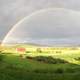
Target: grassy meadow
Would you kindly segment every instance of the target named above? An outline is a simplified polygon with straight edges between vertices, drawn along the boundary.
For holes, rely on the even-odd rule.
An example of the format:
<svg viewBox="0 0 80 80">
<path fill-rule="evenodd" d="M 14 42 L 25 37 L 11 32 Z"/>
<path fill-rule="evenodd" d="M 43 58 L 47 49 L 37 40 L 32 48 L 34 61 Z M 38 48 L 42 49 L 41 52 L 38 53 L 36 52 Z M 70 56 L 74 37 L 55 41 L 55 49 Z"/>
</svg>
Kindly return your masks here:
<svg viewBox="0 0 80 80">
<path fill-rule="evenodd" d="M 79 48 L 75 48 L 69 47 L 71 48 L 63 47 L 65 48 L 58 47 L 60 48 L 56 47 L 52 48 L 51 46 L 51 48 L 47 47 L 46 48 L 37 46 L 25 45 L 17 45 L 15 46 L 10 47 L 12 46 L 10 46 L 0 47 L 0 79 L 3 80 L 76 80 L 74 79 L 80 80 L 80 50 Z M 22 52 L 23 51 L 17 51 L 17 48 L 25 48 L 26 50 Z"/>
</svg>

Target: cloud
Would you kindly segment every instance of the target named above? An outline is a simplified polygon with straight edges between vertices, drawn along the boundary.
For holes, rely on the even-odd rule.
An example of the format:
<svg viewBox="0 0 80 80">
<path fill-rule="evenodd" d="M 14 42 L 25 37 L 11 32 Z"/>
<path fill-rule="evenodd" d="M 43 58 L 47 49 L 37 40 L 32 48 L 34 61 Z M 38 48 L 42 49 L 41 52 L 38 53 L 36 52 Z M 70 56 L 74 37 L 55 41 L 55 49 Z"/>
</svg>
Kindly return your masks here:
<svg viewBox="0 0 80 80">
<path fill-rule="evenodd" d="M 78 10 L 79 12 L 80 8 L 80 0 L 0 0 L 0 40 L 1 40 L 5 37 L 8 32 L 12 27 L 12 26 L 18 22 L 18 21 L 22 19 L 26 16 L 27 16 L 33 12 L 44 8 L 54 7 L 52 8 L 57 7 L 61 8 L 59 7 L 66 8 L 76 10 Z"/>
<path fill-rule="evenodd" d="M 55 45 L 60 44 L 68 44 L 66 45 L 71 44 L 71 45 L 74 44 L 80 44 L 80 36 L 79 38 L 80 32 L 80 12 L 75 11 L 62 8 L 50 8 L 46 9 L 45 11 L 45 9 L 35 13 L 26 18 L 21 20 L 19 24 L 15 25 L 6 38 L 5 38 L 3 43 L 9 42 L 10 43 L 23 42 L 27 42 L 31 43 L 30 42 L 45 44 L 50 45 L 50 44 L 52 45 L 57 44 Z"/>
</svg>

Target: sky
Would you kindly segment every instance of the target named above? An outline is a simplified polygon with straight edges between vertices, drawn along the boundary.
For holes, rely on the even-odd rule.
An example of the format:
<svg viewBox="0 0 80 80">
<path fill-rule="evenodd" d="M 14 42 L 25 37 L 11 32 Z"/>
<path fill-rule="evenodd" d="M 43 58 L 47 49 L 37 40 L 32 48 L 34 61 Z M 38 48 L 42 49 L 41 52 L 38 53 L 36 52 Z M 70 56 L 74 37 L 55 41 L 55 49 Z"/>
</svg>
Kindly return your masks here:
<svg viewBox="0 0 80 80">
<path fill-rule="evenodd" d="M 33 13 L 34 12 L 38 11 L 42 9 L 49 8 L 61 8 L 70 9 L 74 11 L 78 11 L 79 13 L 80 9 L 80 0 L 0 0 L 0 40 L 3 40 L 4 38 L 14 25 L 22 19 L 27 16 Z M 76 31 L 80 32 L 79 31 L 80 28 L 78 27 L 79 28 L 73 28 L 73 31 L 76 29 Z M 72 27 L 68 26 L 65 28 L 69 28 L 71 31 L 71 29 L 73 26 L 74 25 L 70 26 Z M 77 17 L 76 17 L 76 18 L 80 19 Z M 65 33 L 64 31 L 63 35 Z M 78 19 L 77 21 L 79 21 Z"/>
</svg>

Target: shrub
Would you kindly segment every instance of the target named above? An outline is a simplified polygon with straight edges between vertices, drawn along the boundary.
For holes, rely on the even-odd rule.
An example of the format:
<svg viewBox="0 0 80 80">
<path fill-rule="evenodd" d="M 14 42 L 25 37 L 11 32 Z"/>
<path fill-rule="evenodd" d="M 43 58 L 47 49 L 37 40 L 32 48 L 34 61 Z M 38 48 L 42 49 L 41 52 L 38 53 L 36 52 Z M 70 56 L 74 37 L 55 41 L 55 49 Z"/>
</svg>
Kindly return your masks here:
<svg viewBox="0 0 80 80">
<path fill-rule="evenodd" d="M 46 61 L 46 58 L 42 56 L 36 56 L 38 57 L 34 57 L 33 59 L 39 61 L 44 61 L 42 62 Z"/>
<path fill-rule="evenodd" d="M 33 59 L 33 57 L 28 56 L 25 58 L 29 59 Z"/>
<path fill-rule="evenodd" d="M 42 50 L 39 48 L 38 47 L 36 51 L 39 53 L 42 53 Z"/>
<path fill-rule="evenodd" d="M 26 53 L 31 53 L 31 51 L 26 51 Z"/>
<path fill-rule="evenodd" d="M 38 56 L 34 57 L 28 57 L 26 58 L 31 59 L 42 62 L 52 64 L 65 63 L 69 63 L 67 61 L 60 59 L 54 58 L 50 56 L 47 57 L 43 56 Z"/>
</svg>

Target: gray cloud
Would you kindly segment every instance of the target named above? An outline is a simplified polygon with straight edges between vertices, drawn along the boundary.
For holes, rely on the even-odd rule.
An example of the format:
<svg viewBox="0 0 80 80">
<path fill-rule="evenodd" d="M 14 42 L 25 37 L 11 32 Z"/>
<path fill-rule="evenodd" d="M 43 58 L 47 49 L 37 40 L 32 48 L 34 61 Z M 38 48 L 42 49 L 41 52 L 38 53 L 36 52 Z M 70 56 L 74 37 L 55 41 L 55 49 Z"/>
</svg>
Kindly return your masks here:
<svg viewBox="0 0 80 80">
<path fill-rule="evenodd" d="M 79 11 L 80 9 L 80 0 L 0 0 L 0 39 L 1 41 L 4 37 L 12 27 L 12 26 L 18 22 L 18 21 L 22 19 L 26 16 L 27 16 L 33 12 L 39 10 L 40 9 L 52 7 L 55 8 L 53 7 L 57 7 L 61 8 L 59 7 L 66 8 Z M 76 22 L 76 25 L 78 25 L 78 22 Z M 77 29 L 79 33 L 79 28 L 77 28 Z M 75 18 L 77 18 L 76 15 Z M 72 24 L 74 21 L 71 23 Z M 74 29 L 73 32 L 75 29 L 74 27 Z"/>
<path fill-rule="evenodd" d="M 32 42 L 37 43 L 41 43 L 42 45 L 42 43 L 51 45 L 56 44 L 72 44 L 70 45 L 75 44 L 73 45 L 78 44 L 80 44 L 80 36 L 79 38 L 80 32 L 80 12 L 70 10 L 62 8 L 51 8 L 53 9 L 49 9 L 43 10 L 34 14 L 29 17 L 26 17 L 23 21 L 22 19 L 21 23 L 16 26 L 16 24 L 14 27 L 5 39 L 4 42 L 5 43 L 9 43 L 24 42 L 28 41 L 29 43 Z"/>
</svg>

